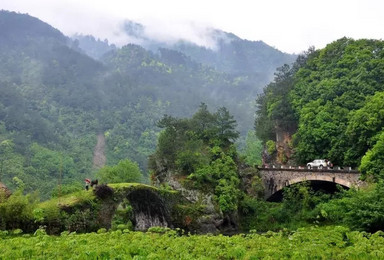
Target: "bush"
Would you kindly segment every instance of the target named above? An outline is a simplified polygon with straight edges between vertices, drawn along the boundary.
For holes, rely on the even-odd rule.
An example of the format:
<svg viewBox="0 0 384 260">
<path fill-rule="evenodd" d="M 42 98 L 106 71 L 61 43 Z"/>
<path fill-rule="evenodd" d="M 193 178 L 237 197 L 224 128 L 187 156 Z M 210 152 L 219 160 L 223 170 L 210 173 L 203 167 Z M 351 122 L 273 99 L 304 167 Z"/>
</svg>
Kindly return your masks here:
<svg viewBox="0 0 384 260">
<path fill-rule="evenodd" d="M 98 235 L 99 234 L 106 233 L 107 231 L 107 229 L 105 228 L 101 228 L 97 230 Z"/>
<path fill-rule="evenodd" d="M 384 229 L 384 185 L 382 181 L 365 189 L 359 190 L 355 190 L 353 189 L 346 192 L 344 197 L 320 204 L 317 208 L 318 213 L 321 217 L 323 221 L 335 224 L 339 224 L 346 225 L 353 229 L 362 231 L 373 232 Z"/>
<path fill-rule="evenodd" d="M 28 230 L 31 228 L 34 221 L 33 211 L 37 203 L 37 198 L 31 195 L 22 195 L 20 191 L 8 197 L 10 198 L 0 204 L 0 220 L 1 228 L 10 230 L 15 229 L 19 229 Z"/>
<path fill-rule="evenodd" d="M 276 143 L 272 140 L 268 140 L 266 143 L 267 151 L 269 154 L 274 154 L 272 153 L 276 152 Z"/>
<path fill-rule="evenodd" d="M 35 231 L 34 236 L 43 236 L 47 235 L 46 230 L 44 226 L 41 226 Z"/>
<path fill-rule="evenodd" d="M 141 183 L 144 179 L 139 167 L 137 163 L 133 162 L 128 159 L 120 161 L 117 165 L 110 167 L 112 166 L 106 166 L 100 169 L 96 174 L 100 181 L 106 183 L 110 183 L 133 182 L 137 182 Z"/>
<path fill-rule="evenodd" d="M 368 177 L 372 177 L 376 180 L 384 180 L 384 132 L 383 132 L 379 135 L 378 136 L 378 140 L 371 150 L 368 150 L 362 159 L 361 162 L 359 169 L 364 177 L 366 178 Z"/>
</svg>

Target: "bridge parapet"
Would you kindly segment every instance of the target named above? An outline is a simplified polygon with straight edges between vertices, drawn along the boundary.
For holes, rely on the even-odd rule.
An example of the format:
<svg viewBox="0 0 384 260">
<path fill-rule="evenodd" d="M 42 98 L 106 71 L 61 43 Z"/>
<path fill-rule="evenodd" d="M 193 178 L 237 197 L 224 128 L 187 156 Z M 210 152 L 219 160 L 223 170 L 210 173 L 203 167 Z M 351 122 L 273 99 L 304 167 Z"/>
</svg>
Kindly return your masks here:
<svg viewBox="0 0 384 260">
<path fill-rule="evenodd" d="M 330 182 L 344 186 L 349 188 L 362 186 L 364 182 L 360 180 L 360 172 L 349 167 L 341 169 L 337 168 L 309 169 L 305 167 L 281 167 L 277 168 L 265 167 L 259 167 L 261 175 L 265 190 L 265 198 L 267 199 L 277 192 L 281 190 L 285 187 L 291 185 L 295 183 L 307 181 L 323 181 Z"/>
<path fill-rule="evenodd" d="M 301 166 L 282 166 L 284 165 L 278 166 L 273 165 L 271 166 L 266 166 L 258 167 L 259 170 L 271 170 L 280 171 L 278 170 L 287 171 L 292 171 L 313 172 L 323 172 L 344 173 L 348 173 L 359 174 L 361 173 L 357 170 L 350 167 L 331 167 L 333 168 L 327 167 L 322 168 L 312 167 L 312 168 Z"/>
</svg>

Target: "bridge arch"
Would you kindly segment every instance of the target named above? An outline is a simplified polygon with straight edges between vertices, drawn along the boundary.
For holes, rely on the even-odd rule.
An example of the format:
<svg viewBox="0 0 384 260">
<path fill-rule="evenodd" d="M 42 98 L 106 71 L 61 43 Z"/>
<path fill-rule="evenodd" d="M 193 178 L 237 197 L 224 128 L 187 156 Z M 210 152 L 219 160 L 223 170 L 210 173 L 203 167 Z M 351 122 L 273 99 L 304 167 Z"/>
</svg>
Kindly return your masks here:
<svg viewBox="0 0 384 260">
<path fill-rule="evenodd" d="M 272 195 L 278 192 L 281 192 L 282 189 L 293 184 L 302 182 L 309 181 L 339 184 L 340 185 L 347 188 L 350 188 L 354 186 L 359 187 L 364 183 L 359 180 L 361 174 L 357 171 L 354 171 L 350 169 L 346 170 L 337 169 L 317 169 L 295 168 L 259 168 L 260 174 L 263 181 L 264 186 L 265 190 L 265 199 L 269 199 Z"/>
<path fill-rule="evenodd" d="M 149 185 L 134 183 L 117 183 L 107 185 L 113 190 L 111 198 L 107 198 L 104 204 L 110 205 L 109 210 L 103 210 L 105 213 L 103 224 L 105 227 L 109 228 L 111 224 L 113 216 L 115 215 L 118 208 L 125 207 L 126 200 L 132 208 L 131 220 L 135 230 L 144 231 L 153 226 L 168 227 L 172 227 L 171 210 L 178 197 L 178 193 L 173 191 L 165 191 Z"/>
<path fill-rule="evenodd" d="M 135 227 L 135 230 L 146 230 L 149 228 L 154 226 L 169 227 L 171 222 L 170 214 L 166 204 L 165 203 L 163 198 L 155 191 L 151 189 L 139 189 L 137 190 L 133 190 L 124 195 L 128 200 L 133 209 L 133 223 Z"/>
<path fill-rule="evenodd" d="M 353 187 L 350 181 L 340 178 L 331 176 L 317 175 L 311 175 L 309 176 L 302 176 L 288 180 L 286 181 L 288 182 L 281 184 L 280 182 L 277 187 L 275 192 L 282 190 L 285 187 L 298 183 L 308 181 L 321 181 L 333 183 L 338 184 L 345 187 L 349 188 Z"/>
</svg>

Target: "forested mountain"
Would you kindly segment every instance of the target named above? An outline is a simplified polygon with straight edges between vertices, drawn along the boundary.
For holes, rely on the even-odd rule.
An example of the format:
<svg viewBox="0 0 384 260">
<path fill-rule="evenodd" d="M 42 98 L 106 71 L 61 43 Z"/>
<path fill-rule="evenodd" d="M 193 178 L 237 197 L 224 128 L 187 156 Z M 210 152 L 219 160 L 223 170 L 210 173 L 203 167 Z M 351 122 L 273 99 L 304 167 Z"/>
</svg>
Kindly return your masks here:
<svg viewBox="0 0 384 260">
<path fill-rule="evenodd" d="M 364 176 L 371 175 L 376 179 L 383 178 L 382 166 L 384 165 L 383 150 L 383 136 L 384 119 L 383 115 L 384 71 L 384 42 L 379 40 L 355 40 L 347 38 L 343 38 L 328 45 L 324 49 L 316 50 L 311 49 L 306 53 L 298 58 L 296 62 L 292 67 L 286 66 L 280 68 L 274 81 L 268 85 L 263 94 L 258 99 L 258 119 L 256 123 L 257 134 L 266 141 L 274 138 L 273 133 L 278 129 L 293 129 L 294 136 L 292 144 L 296 161 L 303 163 L 318 158 L 328 158 L 338 165 L 359 166 Z"/>
<path fill-rule="evenodd" d="M 76 34 L 71 37 L 73 41 L 73 45 L 79 48 L 81 51 L 85 53 L 89 56 L 97 60 L 101 59 L 102 56 L 108 52 L 112 50 L 116 50 L 116 46 L 113 44 L 109 44 L 108 40 L 106 39 L 103 40 L 97 39 L 91 35 L 87 35 L 85 36 L 80 34 Z"/>
<path fill-rule="evenodd" d="M 259 91 L 261 83 L 222 68 L 214 69 L 180 50 L 163 47 L 154 52 L 137 45 L 131 44 L 118 48 L 88 37 L 89 46 L 98 46 L 109 51 L 96 60 L 86 55 L 81 40 L 76 41 L 67 37 L 46 23 L 28 15 L 5 11 L 0 11 L 0 17 L 0 159 L 0 180 L 10 187 L 23 186 L 26 192 L 39 190 L 42 198 L 48 198 L 52 190 L 58 183 L 62 183 L 62 190 L 79 188 L 84 177 L 93 177 L 95 170 L 92 165 L 93 152 L 98 136 L 106 140 L 105 151 L 108 165 L 113 165 L 128 158 L 139 165 L 145 177 L 147 173 L 147 159 L 155 150 L 158 135 L 161 130 L 155 124 L 166 114 L 179 117 L 191 116 L 203 101 L 211 110 L 225 106 L 235 117 L 239 126 L 238 131 L 244 136 L 252 128 L 253 106 L 254 98 Z M 280 65 L 287 61 L 282 57 Z"/>
<path fill-rule="evenodd" d="M 107 40 L 97 40 L 91 36 L 78 35 L 74 36 L 77 46 L 89 55 L 105 63 L 111 63 L 110 57 L 114 55 L 121 55 L 128 47 L 141 49 L 142 54 L 139 58 L 154 59 L 159 60 L 149 65 L 145 62 L 141 64 L 137 63 L 135 69 L 130 68 L 125 72 L 140 81 L 151 81 L 151 91 L 156 91 L 152 86 L 165 85 L 163 86 L 177 85 L 179 89 L 178 93 L 163 91 L 157 92 L 173 104 L 179 102 L 191 102 L 187 105 L 176 105 L 174 109 L 170 109 L 172 115 L 181 116 L 191 116 L 197 108 L 197 99 L 216 108 L 223 105 L 229 108 L 239 123 L 240 136 L 239 143 L 244 143 L 246 134 L 252 127 L 250 118 L 254 117 L 254 102 L 255 98 L 265 85 L 270 82 L 277 67 L 292 63 L 296 56 L 284 53 L 260 41 L 255 42 L 242 39 L 233 34 L 213 29 L 206 29 L 207 36 L 215 45 L 211 48 L 201 46 L 186 40 L 180 40 L 176 42 L 168 42 L 155 39 L 147 35 L 145 26 L 131 21 L 125 21 L 124 31 L 130 40 L 141 45 L 129 44 L 120 50 L 110 51 L 115 49 L 115 45 L 109 45 Z M 160 62 L 173 68 L 164 74 L 166 68 L 163 65 L 162 72 L 157 68 L 153 78 L 143 77 L 144 74 L 160 65 Z M 195 97 L 187 100 L 183 99 L 184 91 Z M 125 57 L 128 63 L 137 62 L 139 60 L 128 61 L 131 57 Z M 146 82 L 145 88 L 150 88 Z M 97 54 L 93 51 L 97 49 Z M 114 59 L 115 64 L 118 59 Z"/>
<path fill-rule="evenodd" d="M 35 18 L 25 15 L 1 11 L 0 16 L 0 58 L 1 62 L 0 71 L 0 111 L 1 181 L 5 182 L 8 186 L 13 187 L 12 178 L 17 177 L 24 182 L 27 191 L 38 190 L 46 196 L 58 182 L 60 173 L 66 182 L 85 174 L 89 174 L 92 166 L 92 151 L 96 141 L 94 137 L 98 130 L 98 125 L 94 123 L 93 115 L 98 108 L 98 90 L 97 79 L 104 68 L 102 64 L 68 47 L 69 39 L 57 30 Z"/>
<path fill-rule="evenodd" d="M 155 39 L 146 33 L 146 26 L 132 21 L 125 21 L 124 26 L 124 32 L 131 42 L 138 44 L 147 50 L 157 53 L 162 49 L 175 50 L 182 53 L 193 61 L 212 68 L 217 71 L 226 73 L 233 77 L 237 77 L 251 85 L 249 92 L 256 88 L 258 92 L 268 83 L 271 81 L 276 68 L 286 63 L 289 64 L 294 61 L 295 55 L 284 53 L 268 45 L 261 41 L 250 41 L 242 39 L 231 33 L 228 33 L 217 29 L 207 28 L 201 33 L 205 35 L 206 40 L 210 42 L 210 47 L 201 46 L 192 42 L 187 40 L 169 41 Z M 115 47 L 114 45 L 107 45 L 108 41 L 95 40 L 92 36 L 76 35 L 73 38 L 77 40 L 80 48 L 91 57 L 98 58 Z"/>
</svg>

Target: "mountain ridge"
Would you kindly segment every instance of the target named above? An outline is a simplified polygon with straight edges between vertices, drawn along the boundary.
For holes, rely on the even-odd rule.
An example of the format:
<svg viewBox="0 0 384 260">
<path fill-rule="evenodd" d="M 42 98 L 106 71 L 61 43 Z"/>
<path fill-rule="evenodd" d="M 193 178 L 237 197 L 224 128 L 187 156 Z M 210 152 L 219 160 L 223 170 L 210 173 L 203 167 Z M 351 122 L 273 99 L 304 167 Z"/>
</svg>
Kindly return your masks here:
<svg viewBox="0 0 384 260">
<path fill-rule="evenodd" d="M 167 49 L 179 51 L 190 57 L 194 61 L 213 68 L 219 71 L 238 76 L 251 75 L 252 80 L 259 80 L 264 85 L 273 79 L 273 74 L 276 68 L 286 63 L 292 63 L 297 55 L 285 53 L 275 48 L 268 45 L 262 41 L 251 41 L 242 39 L 234 34 L 211 28 L 206 28 L 203 35 L 211 42 L 212 48 L 197 44 L 192 41 L 180 38 L 179 40 L 170 42 L 163 40 L 157 40 L 146 33 L 146 27 L 139 23 L 128 20 L 124 23 L 124 32 L 130 40 L 127 43 L 139 45 L 150 51 L 156 53 L 161 49 Z M 108 39 L 103 40 L 97 39 L 90 35 L 76 35 L 72 38 L 79 43 L 79 47 L 86 53 L 94 58 L 99 59 L 106 53 L 112 49 L 116 48 L 114 44 L 108 45 Z M 260 78 L 260 74 L 264 74 L 267 67 L 268 76 L 262 79 Z M 97 48 L 99 53 L 94 53 Z"/>
</svg>

